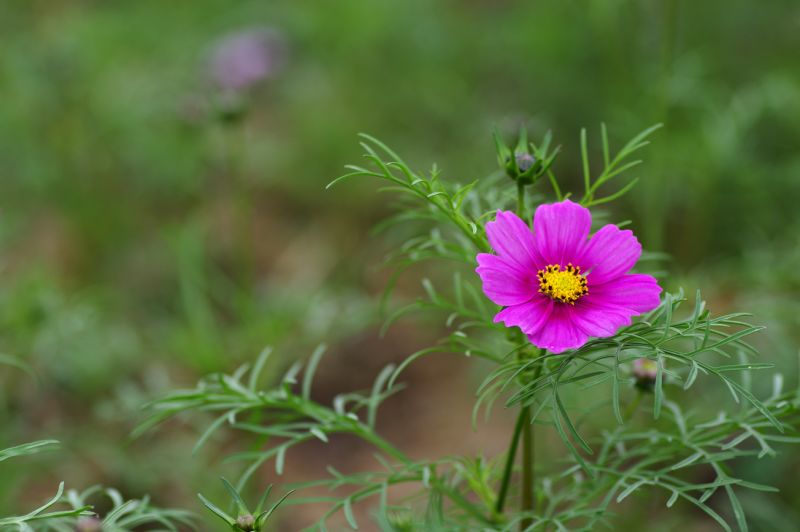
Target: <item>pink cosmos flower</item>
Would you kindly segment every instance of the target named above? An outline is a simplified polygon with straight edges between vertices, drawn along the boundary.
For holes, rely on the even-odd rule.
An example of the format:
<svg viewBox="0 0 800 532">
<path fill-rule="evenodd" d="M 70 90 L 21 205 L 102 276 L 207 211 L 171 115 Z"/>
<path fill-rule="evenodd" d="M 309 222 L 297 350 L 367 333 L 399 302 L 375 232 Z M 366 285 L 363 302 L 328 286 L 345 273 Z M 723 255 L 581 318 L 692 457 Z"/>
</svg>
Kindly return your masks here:
<svg viewBox="0 0 800 532">
<path fill-rule="evenodd" d="M 568 200 L 559 203 L 540 205 L 535 212 L 533 232 L 515 213 L 499 210 L 494 221 L 487 224 L 486 231 L 490 244 L 497 255 L 482 253 L 477 255 L 477 272 L 481 278 L 484 292 L 489 299 L 505 308 L 495 316 L 495 322 L 502 322 L 509 327 L 519 327 L 535 346 L 557 353 L 578 348 L 587 342 L 588 337 L 612 337 L 620 327 L 631 324 L 631 317 L 651 310 L 658 306 L 661 289 L 653 276 L 629 273 L 641 255 L 641 246 L 630 230 L 622 230 L 612 224 L 604 226 L 590 238 L 591 215 L 589 210 Z"/>
</svg>

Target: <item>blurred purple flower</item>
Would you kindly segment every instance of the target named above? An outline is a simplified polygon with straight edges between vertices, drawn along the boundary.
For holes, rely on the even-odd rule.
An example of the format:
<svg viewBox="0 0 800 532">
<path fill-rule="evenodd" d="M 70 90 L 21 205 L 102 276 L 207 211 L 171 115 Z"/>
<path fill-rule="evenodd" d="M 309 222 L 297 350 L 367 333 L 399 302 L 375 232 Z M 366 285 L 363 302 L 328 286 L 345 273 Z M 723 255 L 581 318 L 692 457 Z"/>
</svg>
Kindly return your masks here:
<svg viewBox="0 0 800 532">
<path fill-rule="evenodd" d="M 234 32 L 223 37 L 214 47 L 210 62 L 210 74 L 213 82 L 220 89 L 226 92 L 240 92 L 249 88 L 263 80 L 272 77 L 283 65 L 286 53 L 286 46 L 284 38 L 277 30 L 269 28 L 252 28 Z"/>
</svg>

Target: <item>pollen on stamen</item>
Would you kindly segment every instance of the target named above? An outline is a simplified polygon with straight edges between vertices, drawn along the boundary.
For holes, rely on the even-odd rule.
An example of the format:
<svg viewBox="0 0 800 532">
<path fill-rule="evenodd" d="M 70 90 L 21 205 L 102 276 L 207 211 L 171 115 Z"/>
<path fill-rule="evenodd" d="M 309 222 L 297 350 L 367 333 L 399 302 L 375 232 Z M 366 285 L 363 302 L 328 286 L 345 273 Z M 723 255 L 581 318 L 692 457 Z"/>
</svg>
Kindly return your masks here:
<svg viewBox="0 0 800 532">
<path fill-rule="evenodd" d="M 539 292 L 544 294 L 556 301 L 573 305 L 581 297 L 588 294 L 587 278 L 581 274 L 581 268 L 569 262 L 562 271 L 560 264 L 550 265 L 536 273 L 539 281 Z"/>
</svg>

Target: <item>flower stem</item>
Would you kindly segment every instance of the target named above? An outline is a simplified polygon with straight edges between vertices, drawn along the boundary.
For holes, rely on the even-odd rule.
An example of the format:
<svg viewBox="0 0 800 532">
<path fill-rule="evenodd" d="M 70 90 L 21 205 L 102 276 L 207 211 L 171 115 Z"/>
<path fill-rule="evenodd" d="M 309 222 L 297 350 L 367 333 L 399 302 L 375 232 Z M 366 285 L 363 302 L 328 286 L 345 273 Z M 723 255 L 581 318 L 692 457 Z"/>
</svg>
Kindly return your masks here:
<svg viewBox="0 0 800 532">
<path fill-rule="evenodd" d="M 530 405 L 526 405 L 521 410 L 520 417 L 524 419 L 522 433 L 522 470 L 521 493 L 521 510 L 526 513 L 531 514 L 535 511 L 535 434 L 533 429 Z M 525 530 L 532 525 L 532 514 L 520 520 L 520 532 Z M 541 374 L 543 366 L 543 360 L 535 368 L 532 381 L 536 381 Z M 544 350 L 540 350 L 540 357 L 544 356 Z"/>
<path fill-rule="evenodd" d="M 535 446 L 534 435 L 531 420 L 530 406 L 524 406 L 521 411 L 521 416 L 524 420 L 522 434 L 522 469 L 521 510 L 524 512 L 533 512 L 535 508 L 534 491 L 535 474 L 534 469 L 534 456 Z M 520 522 L 520 532 L 525 530 L 531 525 L 532 517 L 526 516 Z"/>
<path fill-rule="evenodd" d="M 495 511 L 498 515 L 502 514 L 505 501 L 510 484 L 511 475 L 513 470 L 513 465 L 516 457 L 518 444 L 523 427 L 526 421 L 525 415 L 525 410 L 521 409 L 517 419 L 514 431 L 508 451 L 499 493 L 495 507 Z"/>
<path fill-rule="evenodd" d="M 520 218 L 524 220 L 526 219 L 525 208 L 525 204 L 524 195 L 525 185 L 517 181 L 517 213 Z"/>
</svg>

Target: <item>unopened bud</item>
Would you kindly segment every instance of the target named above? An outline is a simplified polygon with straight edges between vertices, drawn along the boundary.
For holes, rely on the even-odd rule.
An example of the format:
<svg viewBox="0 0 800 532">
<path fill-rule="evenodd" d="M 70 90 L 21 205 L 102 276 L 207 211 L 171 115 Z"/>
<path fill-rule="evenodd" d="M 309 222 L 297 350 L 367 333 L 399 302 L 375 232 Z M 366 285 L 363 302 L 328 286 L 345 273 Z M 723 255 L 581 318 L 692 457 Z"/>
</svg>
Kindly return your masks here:
<svg viewBox="0 0 800 532">
<path fill-rule="evenodd" d="M 640 358 L 633 361 L 633 366 L 632 371 L 636 381 L 636 386 L 644 391 L 648 391 L 652 390 L 656 380 L 658 369 L 657 362 L 646 358 Z"/>
<path fill-rule="evenodd" d="M 536 161 L 536 157 L 531 154 L 524 152 L 517 152 L 515 156 L 517 167 L 521 173 L 525 173 L 531 168 L 532 168 Z"/>
<path fill-rule="evenodd" d="M 243 531 L 250 532 L 254 530 L 255 524 L 255 518 L 249 514 L 238 516 L 236 523 L 237 527 Z"/>
<path fill-rule="evenodd" d="M 507 156 L 504 163 L 504 168 L 508 176 L 513 180 L 524 185 L 529 185 L 534 183 L 542 173 L 542 168 L 536 156 L 526 151 L 515 151 L 514 153 Z"/>
<path fill-rule="evenodd" d="M 516 145 L 511 147 L 506 144 L 495 130 L 494 138 L 498 164 L 501 169 L 505 171 L 506 175 L 522 187 L 535 184 L 540 178 L 548 172 L 559 151 L 560 147 L 550 150 L 551 134 L 547 134 L 539 147 L 528 141 L 526 130 L 521 127 Z"/>
</svg>

